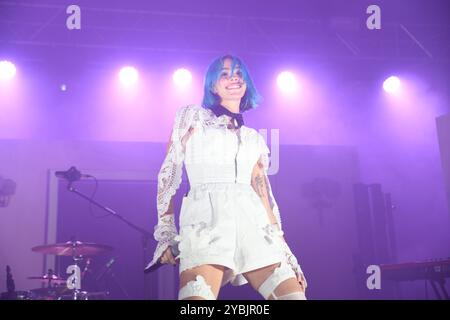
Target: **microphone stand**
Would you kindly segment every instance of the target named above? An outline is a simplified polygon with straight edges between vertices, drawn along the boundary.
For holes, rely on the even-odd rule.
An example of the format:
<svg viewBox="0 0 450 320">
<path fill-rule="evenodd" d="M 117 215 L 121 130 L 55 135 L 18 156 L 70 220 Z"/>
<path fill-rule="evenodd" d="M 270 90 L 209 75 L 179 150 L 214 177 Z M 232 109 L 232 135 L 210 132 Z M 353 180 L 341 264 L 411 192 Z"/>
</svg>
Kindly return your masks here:
<svg viewBox="0 0 450 320">
<path fill-rule="evenodd" d="M 148 240 L 154 236 L 147 231 L 143 229 L 129 221 L 112 209 L 105 206 L 92 199 L 88 196 L 82 193 L 76 189 L 72 185 L 74 181 L 70 180 L 67 188 L 70 192 L 74 193 L 83 198 L 87 200 L 91 203 L 107 212 L 116 218 L 123 222 L 136 231 L 141 234 L 142 238 L 143 260 L 143 269 L 146 265 L 147 254 L 148 250 Z M 147 293 L 147 286 L 144 275 L 144 299 Z"/>
</svg>

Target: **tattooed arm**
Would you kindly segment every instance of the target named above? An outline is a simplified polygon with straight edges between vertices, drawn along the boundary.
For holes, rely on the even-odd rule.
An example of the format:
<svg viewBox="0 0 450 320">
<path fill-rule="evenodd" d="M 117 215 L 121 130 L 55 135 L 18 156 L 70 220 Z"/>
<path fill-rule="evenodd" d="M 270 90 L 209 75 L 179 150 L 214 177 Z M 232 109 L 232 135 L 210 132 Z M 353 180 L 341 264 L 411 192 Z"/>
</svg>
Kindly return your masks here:
<svg viewBox="0 0 450 320">
<path fill-rule="evenodd" d="M 261 158 L 255 165 L 252 172 L 251 184 L 257 194 L 260 198 L 267 212 L 270 224 L 269 227 L 274 233 L 279 235 L 283 240 L 283 249 L 285 253 L 286 262 L 290 265 L 295 272 L 299 281 L 305 290 L 307 286 L 307 282 L 303 272 L 296 258 L 290 249 L 284 237 L 284 232 L 282 231 L 281 220 L 279 213 L 278 207 L 272 193 L 270 182 L 267 175 L 267 169 L 264 165 L 264 163 Z M 271 229 L 275 226 L 275 230 Z"/>
<path fill-rule="evenodd" d="M 256 193 L 260 198 L 266 210 L 271 225 L 275 225 L 280 232 L 282 229 L 279 220 L 274 213 L 274 207 L 276 206 L 272 198 L 271 187 L 269 179 L 264 170 L 264 167 L 261 161 L 258 161 L 255 165 L 252 172 L 251 184 Z M 283 232 L 281 232 L 281 238 L 286 242 Z"/>
<path fill-rule="evenodd" d="M 270 183 L 264 171 L 263 164 L 259 160 L 255 165 L 252 172 L 251 184 L 253 188 L 257 194 L 261 199 L 264 206 L 268 214 L 269 220 L 271 224 L 278 224 L 278 222 L 273 210 L 274 208 L 274 204 L 271 198 L 270 193 Z M 278 226 L 281 231 L 281 227 L 278 225 Z"/>
</svg>

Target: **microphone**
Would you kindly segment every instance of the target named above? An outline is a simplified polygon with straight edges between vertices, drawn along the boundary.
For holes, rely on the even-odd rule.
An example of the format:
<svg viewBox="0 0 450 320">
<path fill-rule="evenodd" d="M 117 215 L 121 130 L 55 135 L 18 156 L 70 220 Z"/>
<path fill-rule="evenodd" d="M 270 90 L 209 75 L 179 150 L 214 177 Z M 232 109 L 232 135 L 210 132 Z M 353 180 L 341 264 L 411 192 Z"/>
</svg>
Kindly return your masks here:
<svg viewBox="0 0 450 320">
<path fill-rule="evenodd" d="M 111 267 L 114 263 L 116 258 L 114 257 L 107 262 L 103 268 L 102 272 L 96 277 L 96 281 L 100 280 L 111 268 Z"/>
<path fill-rule="evenodd" d="M 68 181 L 73 182 L 81 179 L 82 178 L 86 178 L 93 177 L 90 175 L 82 174 L 80 171 L 73 166 L 71 168 L 66 171 L 56 171 L 55 174 L 56 177 L 68 180 Z"/>
<path fill-rule="evenodd" d="M 85 279 L 84 278 L 87 272 L 91 272 L 90 270 L 91 258 L 88 258 L 86 262 L 85 268 L 84 269 L 81 275 L 81 279 Z"/>
<path fill-rule="evenodd" d="M 163 263 L 161 263 L 160 260 L 159 258 L 157 262 L 153 264 L 149 263 L 145 269 L 144 268 L 144 273 L 147 274 L 154 271 L 158 269 L 165 264 Z M 174 245 L 176 246 L 170 246 L 171 252 L 174 257 L 178 256 L 180 253 L 178 249 L 178 245 Z"/>
</svg>

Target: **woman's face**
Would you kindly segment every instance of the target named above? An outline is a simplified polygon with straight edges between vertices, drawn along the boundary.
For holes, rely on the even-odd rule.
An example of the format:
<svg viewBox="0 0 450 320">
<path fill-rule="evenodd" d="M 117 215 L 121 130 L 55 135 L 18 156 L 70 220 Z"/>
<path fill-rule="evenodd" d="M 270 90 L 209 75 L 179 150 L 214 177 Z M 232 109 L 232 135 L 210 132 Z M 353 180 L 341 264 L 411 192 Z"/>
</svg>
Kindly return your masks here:
<svg viewBox="0 0 450 320">
<path fill-rule="evenodd" d="M 233 75 L 229 74 L 231 73 L 232 59 L 226 59 L 219 77 L 214 87 L 214 93 L 220 96 L 222 102 L 229 100 L 240 101 L 243 96 L 244 96 L 247 86 L 242 76 L 242 73 L 239 65 L 236 65 L 234 71 Z"/>
</svg>

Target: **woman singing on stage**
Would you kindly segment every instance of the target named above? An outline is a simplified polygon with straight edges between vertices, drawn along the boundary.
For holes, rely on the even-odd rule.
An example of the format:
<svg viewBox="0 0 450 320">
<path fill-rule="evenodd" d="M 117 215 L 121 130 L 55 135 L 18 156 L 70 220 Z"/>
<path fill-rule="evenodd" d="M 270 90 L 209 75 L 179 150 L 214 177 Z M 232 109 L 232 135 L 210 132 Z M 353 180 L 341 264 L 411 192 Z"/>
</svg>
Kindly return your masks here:
<svg viewBox="0 0 450 320">
<path fill-rule="evenodd" d="M 235 286 L 248 283 L 266 299 L 295 300 L 304 300 L 307 283 L 299 264 L 284 238 L 279 210 L 273 195 L 268 177 L 269 157 L 270 152 L 262 135 L 254 129 L 244 125 L 243 113 L 256 107 L 259 97 L 246 67 L 240 59 L 234 56 L 226 55 L 213 61 L 208 69 L 205 77 L 203 102 L 201 106 L 187 105 L 177 111 L 166 155 L 158 175 L 157 205 L 158 213 L 158 223 L 155 227 L 154 237 L 158 242 L 150 267 L 158 263 L 179 264 L 180 284 L 178 298 L 188 300 L 217 299 L 221 287 L 229 282 Z M 175 225 L 173 206 L 174 196 L 181 182 L 183 164 L 185 165 L 190 187 L 188 194 L 183 196 L 179 219 L 179 234 Z"/>
</svg>

